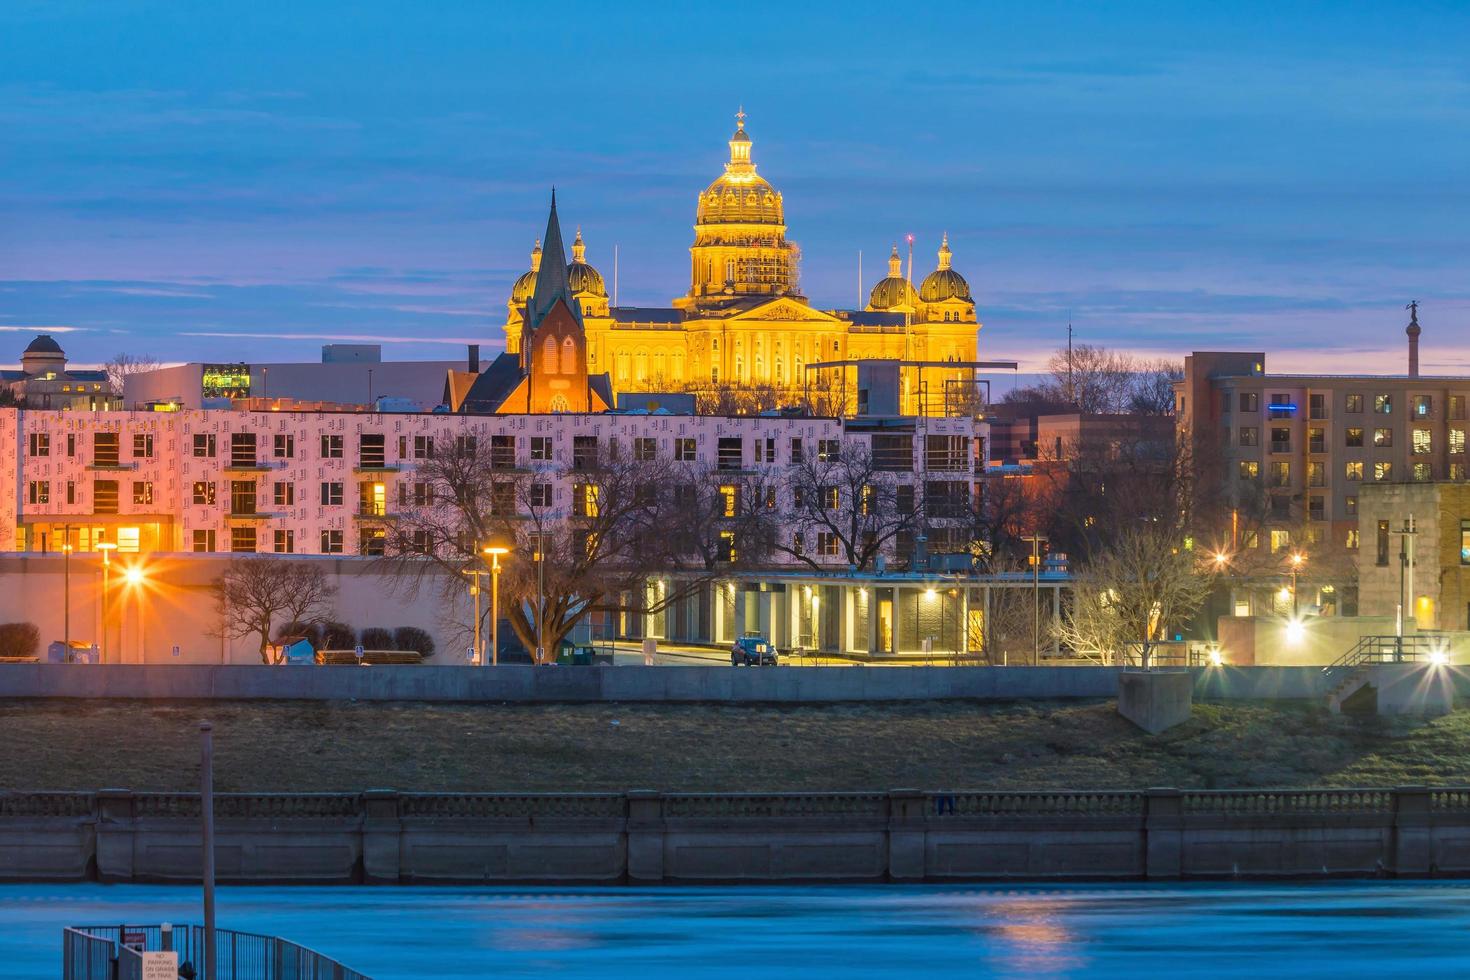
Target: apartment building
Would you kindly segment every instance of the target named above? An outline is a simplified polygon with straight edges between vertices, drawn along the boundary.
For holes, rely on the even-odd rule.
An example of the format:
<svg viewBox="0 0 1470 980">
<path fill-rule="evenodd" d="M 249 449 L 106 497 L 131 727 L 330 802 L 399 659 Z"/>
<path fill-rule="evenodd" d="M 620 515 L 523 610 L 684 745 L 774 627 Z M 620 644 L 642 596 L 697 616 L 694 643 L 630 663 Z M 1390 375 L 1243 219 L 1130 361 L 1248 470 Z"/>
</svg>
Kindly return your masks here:
<svg viewBox="0 0 1470 980">
<path fill-rule="evenodd" d="M 967 419 L 841 419 L 801 417 L 725 417 L 628 414 L 473 416 L 421 413 L 193 411 L 159 412 L 39 412 L 13 410 L 0 435 L 0 551 L 57 552 L 66 544 L 83 553 L 106 541 L 122 552 L 200 552 L 372 555 L 381 550 L 388 521 L 423 495 L 414 470 L 439 445 L 476 439 L 508 473 L 544 473 L 547 506 L 554 512 L 575 513 L 575 470 L 611 441 L 630 450 L 733 473 L 768 473 L 774 480 L 802 453 L 835 453 L 841 444 L 856 442 L 871 450 L 875 465 L 927 500 L 941 500 L 927 533 L 929 552 L 963 551 L 969 540 L 963 517 L 985 459 L 985 423 Z M 817 540 L 807 545 L 819 560 L 839 561 L 836 547 Z M 794 507 L 787 487 L 780 506 Z M 913 547 L 903 540 L 894 553 Z"/>
</svg>

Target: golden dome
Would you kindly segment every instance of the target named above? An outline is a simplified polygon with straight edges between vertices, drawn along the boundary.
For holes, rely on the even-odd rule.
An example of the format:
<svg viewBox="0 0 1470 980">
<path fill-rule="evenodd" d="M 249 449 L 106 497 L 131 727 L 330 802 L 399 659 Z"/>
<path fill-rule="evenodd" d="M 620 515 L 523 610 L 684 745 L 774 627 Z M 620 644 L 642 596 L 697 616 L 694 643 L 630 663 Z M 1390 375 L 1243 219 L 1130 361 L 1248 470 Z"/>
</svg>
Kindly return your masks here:
<svg viewBox="0 0 1470 980">
<path fill-rule="evenodd" d="M 896 244 L 890 256 L 888 276 L 877 283 L 870 293 L 869 308 L 875 310 L 885 310 L 900 306 L 916 306 L 918 298 L 912 284 L 902 276 L 902 262 Z"/>
<path fill-rule="evenodd" d="M 737 114 L 737 129 L 729 141 L 730 157 L 723 174 L 710 184 L 699 196 L 696 217 L 696 225 L 725 224 L 751 224 L 784 225 L 784 212 L 782 196 L 766 179 L 758 175 L 750 156 L 751 139 L 744 129 L 744 111 Z"/>
<path fill-rule="evenodd" d="M 973 302 L 967 281 L 957 272 L 951 268 L 952 253 L 947 243 L 947 233 L 945 233 L 938 255 L 940 266 L 923 280 L 919 292 L 922 301 L 928 303 L 940 302 L 951 299 L 957 299 L 967 302 Z"/>
<path fill-rule="evenodd" d="M 600 297 L 606 297 L 606 289 L 603 278 L 595 268 L 585 262 L 586 247 L 579 227 L 572 245 L 573 262 L 567 266 L 568 283 L 572 293 L 591 293 Z"/>
<path fill-rule="evenodd" d="M 541 263 L 542 251 L 538 238 L 531 253 L 531 269 L 523 274 L 513 284 L 510 301 L 513 306 L 521 306 L 525 304 L 533 292 L 536 276 Z"/>
</svg>

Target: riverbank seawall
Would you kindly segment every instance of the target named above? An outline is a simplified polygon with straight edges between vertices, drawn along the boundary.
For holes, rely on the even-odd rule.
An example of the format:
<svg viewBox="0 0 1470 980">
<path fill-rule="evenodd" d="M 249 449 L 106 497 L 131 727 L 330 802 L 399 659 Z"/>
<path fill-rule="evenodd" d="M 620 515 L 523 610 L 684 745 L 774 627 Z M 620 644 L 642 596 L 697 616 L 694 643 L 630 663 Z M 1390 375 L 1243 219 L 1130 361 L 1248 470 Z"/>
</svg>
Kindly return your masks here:
<svg viewBox="0 0 1470 980">
<path fill-rule="evenodd" d="M 781 667 L 747 668 L 692 666 L 628 667 L 595 666 L 575 667 L 272 666 L 0 664 L 0 698 L 125 698 L 199 700 L 316 700 L 561 703 L 576 702 L 675 702 L 824 703 L 847 701 L 978 700 L 1108 698 L 1117 696 L 1119 669 L 1108 667 Z M 1322 700 L 1337 679 L 1315 667 L 1215 667 L 1194 669 L 1196 700 Z M 1470 679 L 1454 672 L 1461 696 L 1470 694 Z"/>
<path fill-rule="evenodd" d="M 952 793 L 909 791 L 838 794 L 404 794 L 383 790 L 354 794 L 224 794 L 216 800 L 217 869 L 220 880 L 239 883 L 592 883 L 846 881 L 1118 880 L 1253 877 L 1314 878 L 1331 876 L 1470 877 L 1470 789 L 1407 788 L 1358 790 Z M 200 879 L 200 804 L 198 795 L 104 790 L 93 793 L 0 793 L 0 880 L 188 882 Z"/>
</svg>

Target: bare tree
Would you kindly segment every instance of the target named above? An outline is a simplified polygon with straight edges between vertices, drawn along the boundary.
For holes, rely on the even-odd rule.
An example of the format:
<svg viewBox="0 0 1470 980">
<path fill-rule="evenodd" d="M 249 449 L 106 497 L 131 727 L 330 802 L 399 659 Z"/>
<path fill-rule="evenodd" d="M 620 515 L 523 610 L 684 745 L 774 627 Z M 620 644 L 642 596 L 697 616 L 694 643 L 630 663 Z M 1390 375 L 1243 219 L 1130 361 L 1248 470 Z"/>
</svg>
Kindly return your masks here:
<svg viewBox="0 0 1470 980">
<path fill-rule="evenodd" d="M 1141 665 L 1147 669 L 1153 644 L 1164 636 L 1170 626 L 1193 617 L 1213 588 L 1214 564 L 1188 547 L 1183 530 L 1167 521 L 1142 521 L 1121 530 L 1102 553 L 1094 554 L 1075 576 L 1074 588 L 1059 628 L 1061 640 L 1080 656 L 1093 656 L 1106 660 L 1119 658 L 1128 647 L 1137 644 L 1141 651 Z"/>
<path fill-rule="evenodd" d="M 280 663 L 280 653 L 273 650 L 271 639 L 276 625 L 294 624 L 313 625 L 329 617 L 336 590 L 316 564 L 264 556 L 235 558 L 212 585 L 216 604 L 217 628 L 223 636 L 235 638 L 258 636 L 260 656 L 264 664 Z"/>
<path fill-rule="evenodd" d="M 692 520 L 698 501 L 676 502 L 674 490 L 686 473 L 668 460 L 636 458 L 608 444 L 576 451 L 571 463 L 531 473 L 515 470 L 475 439 L 436 444 L 433 456 L 420 464 L 413 477 L 411 503 L 400 513 L 384 544 L 383 571 L 413 590 L 432 582 L 446 599 L 463 592 L 466 572 L 485 569 L 482 547 L 493 539 L 513 544 L 513 556 L 502 561 L 501 611 L 527 650 L 540 650 L 542 661 L 553 661 L 560 641 L 593 609 L 614 605 L 637 613 L 657 611 L 705 582 L 722 567 L 715 546 L 748 539 L 719 537 L 725 521 L 708 506 L 704 522 Z M 675 587 L 653 598 L 645 587 L 652 573 L 676 572 Z M 560 500 L 555 497 L 557 484 L 570 484 Z"/>
<path fill-rule="evenodd" d="M 150 355 L 136 355 L 123 352 L 117 354 L 105 363 L 104 368 L 107 378 L 107 384 L 112 394 L 121 397 L 124 391 L 124 384 L 127 378 L 133 375 L 154 370 L 160 366 L 159 360 Z"/>
<path fill-rule="evenodd" d="M 792 465 L 786 475 L 793 506 L 790 523 L 797 537 L 773 541 L 773 549 L 796 558 L 816 570 L 840 560 L 858 570 L 868 569 L 889 544 L 902 535 L 922 527 L 923 501 L 918 499 L 923 489 L 898 479 L 898 473 L 879 469 L 869 448 L 861 442 L 830 440 Z"/>
<path fill-rule="evenodd" d="M 1141 415 L 1172 416 L 1175 410 L 1174 384 L 1183 378 L 1183 366 L 1178 362 L 1163 358 L 1139 363 L 1135 369 L 1126 406 L 1128 412 Z"/>
</svg>

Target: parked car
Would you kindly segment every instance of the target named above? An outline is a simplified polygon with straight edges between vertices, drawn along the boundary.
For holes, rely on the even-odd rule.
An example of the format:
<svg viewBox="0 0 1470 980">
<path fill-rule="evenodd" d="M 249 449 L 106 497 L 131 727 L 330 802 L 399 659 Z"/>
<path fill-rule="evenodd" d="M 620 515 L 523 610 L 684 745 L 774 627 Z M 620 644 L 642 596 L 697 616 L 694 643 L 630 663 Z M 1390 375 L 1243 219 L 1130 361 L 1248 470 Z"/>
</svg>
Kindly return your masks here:
<svg viewBox="0 0 1470 980">
<path fill-rule="evenodd" d="M 731 652 L 731 666 L 775 666 L 779 663 L 776 650 L 763 635 L 757 632 L 744 633 L 736 640 Z"/>
</svg>

